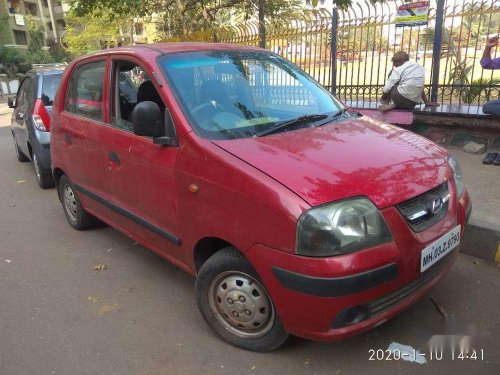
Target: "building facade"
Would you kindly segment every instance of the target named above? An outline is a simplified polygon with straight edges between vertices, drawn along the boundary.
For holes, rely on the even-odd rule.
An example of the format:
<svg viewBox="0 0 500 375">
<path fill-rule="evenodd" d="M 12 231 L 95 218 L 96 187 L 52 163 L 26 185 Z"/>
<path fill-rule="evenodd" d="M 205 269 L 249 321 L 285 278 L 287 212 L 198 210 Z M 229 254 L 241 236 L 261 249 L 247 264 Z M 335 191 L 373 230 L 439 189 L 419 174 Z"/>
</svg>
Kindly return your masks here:
<svg viewBox="0 0 500 375">
<path fill-rule="evenodd" d="M 26 48 L 29 42 L 29 20 L 32 20 L 36 26 L 43 26 L 45 38 L 44 43 L 47 44 L 47 40 L 53 39 L 57 42 L 63 34 L 66 27 L 65 19 L 65 15 L 69 9 L 69 5 L 58 0 L 0 0 L 0 21 L 2 25 L 0 27 L 0 45 L 21 48 Z"/>
</svg>

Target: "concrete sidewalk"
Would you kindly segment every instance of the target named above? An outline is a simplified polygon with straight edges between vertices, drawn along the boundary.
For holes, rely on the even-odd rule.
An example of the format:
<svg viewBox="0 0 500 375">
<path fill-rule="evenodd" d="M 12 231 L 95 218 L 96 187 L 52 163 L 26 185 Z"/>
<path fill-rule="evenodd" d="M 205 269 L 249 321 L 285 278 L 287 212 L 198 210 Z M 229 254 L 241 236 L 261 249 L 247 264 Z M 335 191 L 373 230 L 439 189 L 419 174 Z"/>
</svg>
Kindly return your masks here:
<svg viewBox="0 0 500 375">
<path fill-rule="evenodd" d="M 456 157 L 462 167 L 465 184 L 471 197 L 473 207 L 470 221 L 463 238 L 461 247 L 470 255 L 492 261 L 500 264 L 500 166 L 482 164 L 482 160 L 486 154 L 478 155 L 466 153 L 459 148 L 449 148 L 450 153 Z M 500 151 L 500 150 L 487 150 L 490 152 Z"/>
</svg>

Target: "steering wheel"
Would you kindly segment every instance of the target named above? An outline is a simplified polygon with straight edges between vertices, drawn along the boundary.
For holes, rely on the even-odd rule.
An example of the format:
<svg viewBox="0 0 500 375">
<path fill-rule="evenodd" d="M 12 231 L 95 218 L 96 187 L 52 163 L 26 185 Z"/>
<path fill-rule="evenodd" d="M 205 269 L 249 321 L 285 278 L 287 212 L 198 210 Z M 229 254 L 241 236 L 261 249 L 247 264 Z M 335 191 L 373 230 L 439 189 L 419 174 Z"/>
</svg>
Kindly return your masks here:
<svg viewBox="0 0 500 375">
<path fill-rule="evenodd" d="M 198 114 L 204 110 L 208 109 L 221 111 L 225 111 L 225 108 L 221 105 L 214 101 L 209 101 L 211 102 L 206 102 L 199 105 L 195 107 L 191 110 L 191 112 L 193 116 L 197 116 Z"/>
</svg>

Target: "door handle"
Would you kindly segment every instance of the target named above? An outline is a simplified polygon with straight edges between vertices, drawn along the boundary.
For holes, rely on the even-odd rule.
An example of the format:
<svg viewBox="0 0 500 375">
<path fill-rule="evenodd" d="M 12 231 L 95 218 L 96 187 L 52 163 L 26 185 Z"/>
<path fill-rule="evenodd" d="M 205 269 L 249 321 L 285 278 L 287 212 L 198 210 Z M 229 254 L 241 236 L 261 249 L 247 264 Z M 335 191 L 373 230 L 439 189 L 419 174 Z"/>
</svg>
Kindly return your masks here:
<svg viewBox="0 0 500 375">
<path fill-rule="evenodd" d="M 70 134 L 65 134 L 64 139 L 65 143 L 68 144 L 72 144 L 72 140 L 70 136 L 68 135 Z"/>
<path fill-rule="evenodd" d="M 120 164 L 120 160 L 117 154 L 116 153 L 111 151 L 111 152 L 108 153 L 108 159 L 113 162 L 117 164 Z"/>
</svg>

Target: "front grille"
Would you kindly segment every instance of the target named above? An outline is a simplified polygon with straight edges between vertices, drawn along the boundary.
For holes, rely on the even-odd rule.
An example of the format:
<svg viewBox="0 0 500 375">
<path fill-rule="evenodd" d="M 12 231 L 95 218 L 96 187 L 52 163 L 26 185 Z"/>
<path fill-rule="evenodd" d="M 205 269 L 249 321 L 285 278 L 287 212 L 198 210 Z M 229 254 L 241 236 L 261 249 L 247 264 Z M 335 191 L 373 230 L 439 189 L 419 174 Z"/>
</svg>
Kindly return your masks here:
<svg viewBox="0 0 500 375">
<path fill-rule="evenodd" d="M 371 318 L 381 313 L 402 302 L 416 293 L 423 288 L 434 279 L 437 274 L 443 270 L 450 261 L 454 252 L 454 251 L 448 254 L 435 265 L 419 277 L 401 288 L 391 293 L 381 297 L 369 303 L 369 307 Z"/>
<path fill-rule="evenodd" d="M 397 208 L 413 231 L 420 232 L 427 229 L 445 217 L 448 210 L 449 198 L 448 185 L 447 181 L 437 187 L 425 193 L 401 203 L 397 205 Z M 438 211 L 433 213 L 432 210 L 432 202 L 437 199 L 441 199 L 441 205 Z"/>
</svg>

